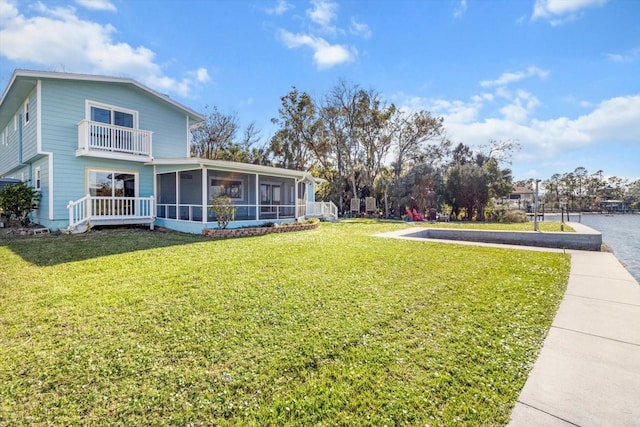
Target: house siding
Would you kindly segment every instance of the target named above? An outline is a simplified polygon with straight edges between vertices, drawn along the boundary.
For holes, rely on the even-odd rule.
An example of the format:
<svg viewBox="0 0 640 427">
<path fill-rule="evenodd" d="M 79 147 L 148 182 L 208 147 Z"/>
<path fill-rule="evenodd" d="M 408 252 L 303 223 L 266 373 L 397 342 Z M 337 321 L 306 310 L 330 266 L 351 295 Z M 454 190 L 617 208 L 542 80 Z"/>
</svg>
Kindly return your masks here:
<svg viewBox="0 0 640 427">
<path fill-rule="evenodd" d="M 75 155 L 75 151 L 78 147 L 78 123 L 85 118 L 86 100 L 92 101 L 138 112 L 139 129 L 153 131 L 153 156 L 157 158 L 167 158 L 184 157 L 188 129 L 184 115 L 171 105 L 158 102 L 157 98 L 129 85 L 109 83 L 56 80 L 44 80 L 42 86 L 43 150 L 55 152 L 61 147 L 67 154 Z M 73 141 L 70 151 L 69 139 Z"/>
<path fill-rule="evenodd" d="M 28 163 L 37 156 L 37 126 L 38 126 L 36 110 L 38 101 L 35 88 L 28 96 L 29 102 L 29 122 L 25 123 L 24 107 L 21 107 L 20 111 L 22 115 L 22 159 L 23 163 Z"/>
<path fill-rule="evenodd" d="M 38 209 L 34 210 L 31 214 L 32 221 L 42 225 L 44 225 L 50 220 L 49 215 L 50 192 L 49 185 L 50 172 L 49 167 L 49 161 L 48 156 L 34 162 L 31 166 L 31 186 L 35 188 L 36 184 L 35 180 L 36 176 L 36 169 L 40 167 L 41 178 L 40 180 L 41 184 L 40 193 L 41 195 Z"/>
<path fill-rule="evenodd" d="M 158 101 L 138 90 L 131 90 L 131 86 L 94 82 L 84 82 L 57 80 L 43 80 L 42 85 L 42 150 L 53 154 L 55 159 L 55 173 L 53 177 L 53 186 L 55 190 L 52 224 L 64 224 L 68 219 L 67 202 L 81 198 L 88 193 L 86 179 L 87 169 L 127 171 L 138 174 L 138 196 L 145 197 L 153 195 L 153 167 L 137 162 L 96 158 L 85 156 L 77 157 L 75 153 L 78 146 L 78 123 L 85 118 L 86 100 L 137 111 L 140 129 L 153 131 L 153 151 L 154 157 L 159 152 L 172 156 L 184 155 L 186 125 L 184 117 L 171 106 L 158 105 Z M 48 218 L 46 202 L 51 189 L 43 185 L 41 207 L 37 214 L 39 219 Z M 43 174 L 45 170 L 41 165 Z"/>
<path fill-rule="evenodd" d="M 0 144 L 0 177 L 8 177 L 8 173 L 19 166 L 19 136 L 21 123 L 20 122 L 14 130 L 14 120 L 11 120 L 6 127 L 4 131 L 8 132 L 7 144 Z M 18 121 L 20 121 L 21 111 L 16 110 L 13 117 L 18 116 Z"/>
</svg>

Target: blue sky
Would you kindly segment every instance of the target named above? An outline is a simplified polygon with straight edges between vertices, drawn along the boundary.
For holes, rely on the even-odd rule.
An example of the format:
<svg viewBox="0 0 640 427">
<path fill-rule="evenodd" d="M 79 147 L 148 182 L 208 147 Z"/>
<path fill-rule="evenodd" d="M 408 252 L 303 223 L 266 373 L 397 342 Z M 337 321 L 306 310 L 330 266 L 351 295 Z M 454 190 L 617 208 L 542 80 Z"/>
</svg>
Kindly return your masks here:
<svg viewBox="0 0 640 427">
<path fill-rule="evenodd" d="M 236 113 L 242 125 L 255 121 L 265 143 L 275 130 L 269 120 L 277 115 L 279 99 L 295 86 L 319 99 L 341 80 L 378 91 L 384 99 L 408 110 L 424 109 L 444 118 L 449 139 L 478 148 L 492 140 L 517 140 L 522 146 L 511 166 L 517 179 L 544 178 L 582 166 L 592 173 L 602 168 L 605 174 L 640 179 L 640 1 L 634 0 L 335 0 L 292 1 L 288 0 L 81 0 L 54 1 L 0 0 L 0 85 L 4 90 L 15 68 L 100 74 L 133 78 L 202 113 L 208 104 L 228 113 Z"/>
</svg>

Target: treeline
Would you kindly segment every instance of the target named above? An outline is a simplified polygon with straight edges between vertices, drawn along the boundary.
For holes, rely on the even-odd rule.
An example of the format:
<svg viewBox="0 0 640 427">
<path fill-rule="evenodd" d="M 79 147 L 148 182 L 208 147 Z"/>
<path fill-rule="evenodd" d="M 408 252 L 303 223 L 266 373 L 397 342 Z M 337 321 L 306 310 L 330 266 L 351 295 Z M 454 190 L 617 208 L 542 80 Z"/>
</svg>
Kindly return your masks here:
<svg viewBox="0 0 640 427">
<path fill-rule="evenodd" d="M 425 111 L 407 111 L 385 101 L 377 91 L 341 81 L 326 94 L 316 99 L 294 87 L 282 97 L 277 116 L 271 120 L 277 127 L 275 134 L 264 143 L 254 122 L 241 130 L 236 114 L 224 114 L 215 107 L 207 113 L 207 120 L 192 130 L 191 155 L 199 157 L 267 165 L 299 170 L 307 170 L 328 181 L 319 188 L 318 199 L 334 201 L 341 213 L 349 213 L 351 198 L 375 197 L 381 214 L 386 217 L 399 217 L 409 208 L 424 212 L 432 208 L 452 214 L 458 218 L 484 220 L 487 207 L 494 201 L 507 198 L 515 185 L 534 189 L 535 179 L 514 182 L 510 168 L 505 167 L 520 145 L 510 140 L 492 140 L 475 151 L 463 143 L 454 144 L 448 139 L 443 119 Z M 623 178 L 608 176 L 601 170 L 590 173 L 582 166 L 573 171 L 555 174 L 541 182 L 540 195 L 546 209 L 560 209 L 561 205 L 573 211 L 601 211 L 606 200 L 623 201 L 630 210 L 640 210 L 640 181 L 630 182 Z"/>
<path fill-rule="evenodd" d="M 606 176 L 602 169 L 592 173 L 583 167 L 577 167 L 574 171 L 563 173 L 557 173 L 542 181 L 543 199 L 546 209 L 559 209 L 563 203 L 567 209 L 575 211 L 588 211 L 597 212 L 607 210 L 603 206 L 611 200 L 622 202 L 629 210 L 640 211 L 640 180 L 630 181 L 628 179 L 615 176 Z M 517 185 L 533 189 L 535 184 L 533 179 L 525 181 L 520 181 L 515 184 Z"/>
<path fill-rule="evenodd" d="M 326 94 L 317 99 L 294 87 L 282 97 L 278 114 L 272 121 L 278 129 L 266 144 L 260 145 L 260 134 L 253 123 L 241 132 L 236 115 L 225 115 L 215 108 L 208 114 L 207 121 L 193 130 L 192 155 L 200 157 L 269 165 L 298 170 L 307 170 L 328 181 L 319 188 L 319 199 L 333 201 L 342 213 L 349 213 L 351 198 L 375 197 L 381 215 L 387 217 L 400 217 L 408 207 L 424 212 L 432 207 L 440 211 L 445 208 L 455 215 L 484 220 L 486 205 L 493 199 L 508 196 L 514 186 L 511 170 L 504 167 L 519 144 L 513 141 L 488 141 L 487 145 L 475 151 L 461 143 L 454 145 L 447 137 L 442 117 L 433 116 L 429 111 L 407 111 L 385 101 L 377 91 L 341 81 Z"/>
</svg>

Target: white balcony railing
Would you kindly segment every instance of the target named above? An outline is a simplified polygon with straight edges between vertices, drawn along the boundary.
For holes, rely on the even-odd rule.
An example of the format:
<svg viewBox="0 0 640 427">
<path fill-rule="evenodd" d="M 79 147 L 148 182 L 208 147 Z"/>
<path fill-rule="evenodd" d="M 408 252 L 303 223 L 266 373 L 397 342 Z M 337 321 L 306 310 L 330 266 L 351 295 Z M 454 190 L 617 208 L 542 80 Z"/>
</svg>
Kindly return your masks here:
<svg viewBox="0 0 640 427">
<path fill-rule="evenodd" d="M 83 154 L 100 153 L 113 153 L 150 158 L 152 153 L 152 132 L 144 130 L 135 129 L 86 120 L 82 120 L 78 125 L 78 143 L 79 153 Z"/>
</svg>

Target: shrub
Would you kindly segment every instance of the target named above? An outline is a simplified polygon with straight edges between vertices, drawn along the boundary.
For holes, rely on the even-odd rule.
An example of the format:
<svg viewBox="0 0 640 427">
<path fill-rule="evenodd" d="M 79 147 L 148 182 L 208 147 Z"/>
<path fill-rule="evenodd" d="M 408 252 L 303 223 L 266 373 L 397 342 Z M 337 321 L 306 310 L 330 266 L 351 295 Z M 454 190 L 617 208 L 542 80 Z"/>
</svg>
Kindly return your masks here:
<svg viewBox="0 0 640 427">
<path fill-rule="evenodd" d="M 505 207 L 494 207 L 492 208 L 488 208 L 485 212 L 485 220 L 489 222 L 505 222 L 505 216 L 508 211 Z"/>
<path fill-rule="evenodd" d="M 520 223 L 527 222 L 528 218 L 524 211 L 518 210 L 507 210 L 504 215 L 503 220 L 503 222 Z"/>
<path fill-rule="evenodd" d="M 18 183 L 5 186 L 0 192 L 0 207 L 11 220 L 13 218 L 19 221 L 21 225 L 25 226 L 28 225 L 29 221 L 28 215 L 34 208 L 36 202 L 37 202 L 39 195 L 35 190 L 23 183 Z"/>
<path fill-rule="evenodd" d="M 224 229 L 228 226 L 229 222 L 233 220 L 235 213 L 235 208 L 230 197 L 225 195 L 212 198 L 209 208 L 215 215 L 217 223 L 219 228 Z"/>
</svg>

